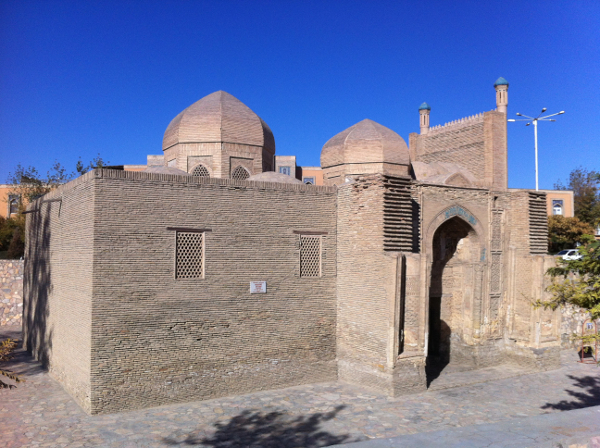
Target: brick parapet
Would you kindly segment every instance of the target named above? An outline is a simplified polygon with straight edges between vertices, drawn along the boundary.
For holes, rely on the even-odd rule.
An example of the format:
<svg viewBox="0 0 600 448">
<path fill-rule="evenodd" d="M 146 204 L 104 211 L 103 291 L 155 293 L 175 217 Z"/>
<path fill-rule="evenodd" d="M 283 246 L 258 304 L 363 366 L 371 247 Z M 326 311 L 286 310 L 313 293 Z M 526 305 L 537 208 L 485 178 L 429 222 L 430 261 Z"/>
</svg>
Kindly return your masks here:
<svg viewBox="0 0 600 448">
<path fill-rule="evenodd" d="M 19 326 L 22 324 L 23 299 L 23 276 L 24 260 L 0 260 L 0 326 Z"/>
<path fill-rule="evenodd" d="M 414 133 L 409 135 L 409 149 L 412 161 L 417 161 L 427 163 L 439 162 L 446 163 L 456 163 L 462 166 L 475 176 L 478 185 L 498 190 L 507 190 L 506 115 L 495 111 L 489 111 L 470 117 L 459 119 L 441 126 L 435 126 L 429 129 L 428 133 L 422 135 Z"/>
</svg>

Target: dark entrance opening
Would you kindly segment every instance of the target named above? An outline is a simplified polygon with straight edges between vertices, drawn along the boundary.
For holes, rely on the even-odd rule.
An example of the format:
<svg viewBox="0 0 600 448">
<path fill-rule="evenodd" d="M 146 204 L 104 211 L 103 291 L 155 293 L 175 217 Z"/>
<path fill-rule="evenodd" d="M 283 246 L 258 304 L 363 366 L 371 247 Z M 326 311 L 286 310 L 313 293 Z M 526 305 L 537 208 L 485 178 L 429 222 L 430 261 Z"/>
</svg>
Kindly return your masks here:
<svg viewBox="0 0 600 448">
<path fill-rule="evenodd" d="M 426 370 L 428 386 L 436 379 L 451 361 L 451 342 L 453 334 L 452 323 L 454 315 L 460 312 L 463 286 L 462 271 L 461 266 L 470 261 L 472 257 L 469 241 L 474 234 L 472 227 L 460 218 L 452 218 L 441 225 L 434 234 L 433 243 L 433 258 L 429 296 L 429 323 L 428 352 Z"/>
</svg>

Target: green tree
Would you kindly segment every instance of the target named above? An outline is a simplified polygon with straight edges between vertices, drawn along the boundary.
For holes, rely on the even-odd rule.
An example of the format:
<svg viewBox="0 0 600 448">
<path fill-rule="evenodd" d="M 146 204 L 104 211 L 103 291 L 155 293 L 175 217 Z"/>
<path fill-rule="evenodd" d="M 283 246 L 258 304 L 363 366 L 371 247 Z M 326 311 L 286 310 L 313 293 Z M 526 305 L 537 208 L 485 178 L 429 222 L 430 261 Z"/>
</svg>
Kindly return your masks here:
<svg viewBox="0 0 600 448">
<path fill-rule="evenodd" d="M 80 175 L 84 174 L 92 169 L 105 166 L 110 163 L 98 155 L 85 165 L 79 157 L 73 172 L 69 172 L 60 162 L 55 161 L 44 177 L 34 166 L 24 166 L 19 163 L 8 176 L 7 183 L 11 186 L 10 193 L 20 198 L 19 211 L 16 216 L 0 220 L 0 252 L 7 252 L 8 258 L 19 258 L 23 256 L 25 243 L 25 217 L 23 213 L 27 204 Z"/>
<path fill-rule="evenodd" d="M 583 242 L 583 235 L 591 235 L 595 232 L 593 226 L 586 222 L 581 221 L 578 217 L 565 217 L 561 215 L 553 215 L 548 217 L 548 227 L 549 253 L 555 253 L 565 249 L 574 248 L 576 244 Z"/>
<path fill-rule="evenodd" d="M 101 168 L 106 166 L 111 162 L 107 161 L 104 161 L 102 157 L 99 154 L 91 160 L 87 165 L 82 161 L 80 157 L 76 164 L 76 172 L 80 175 L 82 175 L 93 169 L 97 168 Z"/>
<path fill-rule="evenodd" d="M 552 277 L 552 283 L 547 289 L 551 292 L 553 297 L 548 301 L 537 301 L 535 305 L 555 309 L 570 304 L 575 306 L 587 312 L 593 320 L 600 318 L 600 241 L 594 241 L 593 236 L 585 236 L 583 245 L 579 247 L 579 251 L 582 256 L 580 260 L 558 260 L 558 266 L 547 270 L 547 274 Z"/>
<path fill-rule="evenodd" d="M 0 252 L 5 252 L 8 258 L 20 258 L 23 254 L 24 247 L 23 244 L 24 242 L 23 237 L 25 229 L 25 215 L 21 213 L 9 218 L 0 218 Z M 23 246 L 23 250 L 19 250 L 17 249 Z"/>
<path fill-rule="evenodd" d="M 593 170 L 590 171 L 583 167 L 579 167 L 570 172 L 569 178 L 569 182 L 566 187 L 559 180 L 554 187 L 558 190 L 572 190 L 574 193 L 574 213 L 577 218 L 592 225 L 597 225 L 600 220 L 600 173 Z"/>
</svg>

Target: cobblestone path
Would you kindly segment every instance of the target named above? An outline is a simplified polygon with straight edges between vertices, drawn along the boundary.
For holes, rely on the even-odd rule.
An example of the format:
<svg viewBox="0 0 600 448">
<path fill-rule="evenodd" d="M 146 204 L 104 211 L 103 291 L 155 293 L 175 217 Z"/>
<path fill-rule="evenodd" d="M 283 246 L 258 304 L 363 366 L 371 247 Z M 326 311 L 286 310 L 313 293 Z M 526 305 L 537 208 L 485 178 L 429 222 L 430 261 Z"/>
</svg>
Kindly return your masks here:
<svg viewBox="0 0 600 448">
<path fill-rule="evenodd" d="M 506 367 L 477 374 L 477 383 L 469 385 L 437 390 L 396 398 L 389 398 L 369 390 L 341 383 L 325 383 L 175 405 L 109 415 L 87 416 L 67 393 L 21 349 L 9 367 L 27 380 L 16 388 L 0 390 L 0 448 L 29 447 L 207 447 L 222 448 L 251 447 L 274 448 L 319 447 L 364 440 L 488 423 L 600 405 L 600 369 L 594 366 L 578 364 L 574 352 L 563 352 L 561 368 L 553 371 L 515 376 L 518 372 Z M 0 337 L 10 334 L 6 329 L 0 329 Z"/>
</svg>

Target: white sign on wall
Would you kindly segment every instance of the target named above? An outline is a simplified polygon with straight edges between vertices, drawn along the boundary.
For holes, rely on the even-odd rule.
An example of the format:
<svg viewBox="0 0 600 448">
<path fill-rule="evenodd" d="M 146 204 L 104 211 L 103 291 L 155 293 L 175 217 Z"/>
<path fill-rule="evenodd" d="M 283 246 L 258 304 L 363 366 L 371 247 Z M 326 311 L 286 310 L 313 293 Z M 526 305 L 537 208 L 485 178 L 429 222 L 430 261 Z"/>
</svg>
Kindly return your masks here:
<svg viewBox="0 0 600 448">
<path fill-rule="evenodd" d="M 266 293 L 266 290 L 267 286 L 266 281 L 253 281 L 251 282 L 250 283 L 250 293 Z"/>
</svg>

